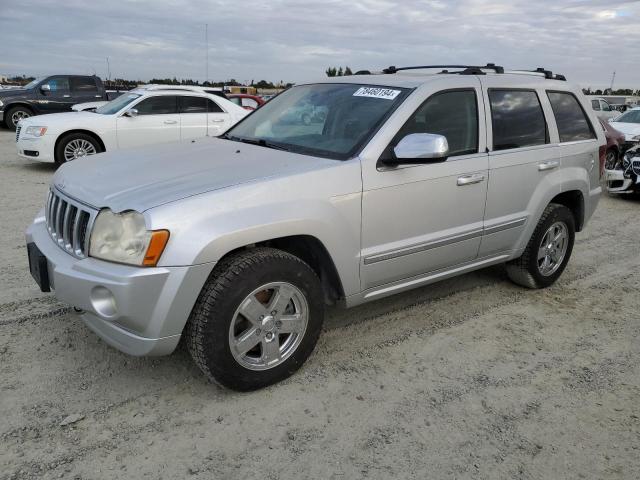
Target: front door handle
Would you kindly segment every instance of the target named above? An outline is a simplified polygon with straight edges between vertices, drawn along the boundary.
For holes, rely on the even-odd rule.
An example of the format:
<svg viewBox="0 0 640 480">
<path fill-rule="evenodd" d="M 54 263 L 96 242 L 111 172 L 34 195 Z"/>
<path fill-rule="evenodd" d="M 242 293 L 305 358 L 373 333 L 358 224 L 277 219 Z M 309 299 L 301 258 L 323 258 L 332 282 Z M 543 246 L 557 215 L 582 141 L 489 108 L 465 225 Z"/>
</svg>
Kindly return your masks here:
<svg viewBox="0 0 640 480">
<path fill-rule="evenodd" d="M 179 123 L 175 120 L 166 120 L 165 119 L 164 124 L 170 125 Z"/>
<path fill-rule="evenodd" d="M 555 160 L 551 160 L 553 161 L 549 161 L 538 164 L 538 170 L 541 171 L 551 170 L 556 168 L 559 167 L 559 161 Z"/>
<path fill-rule="evenodd" d="M 221 123 L 225 121 L 224 119 L 214 119 L 210 121 L 213 123 Z"/>
<path fill-rule="evenodd" d="M 457 178 L 457 184 L 458 186 L 462 186 L 474 184 L 482 182 L 485 178 L 486 177 L 482 174 L 471 174 L 473 175 L 468 175 L 462 176 Z"/>
<path fill-rule="evenodd" d="M 70 98 L 70 95 L 69 94 L 65 94 L 64 96 L 63 94 L 63 98 Z"/>
</svg>

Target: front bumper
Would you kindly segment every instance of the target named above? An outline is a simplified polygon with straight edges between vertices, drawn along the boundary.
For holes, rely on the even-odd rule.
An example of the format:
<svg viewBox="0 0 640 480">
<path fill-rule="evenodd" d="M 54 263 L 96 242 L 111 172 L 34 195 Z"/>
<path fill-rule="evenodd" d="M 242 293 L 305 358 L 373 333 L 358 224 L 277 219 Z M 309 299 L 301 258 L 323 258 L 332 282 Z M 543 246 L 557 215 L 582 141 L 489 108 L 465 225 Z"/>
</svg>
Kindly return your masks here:
<svg viewBox="0 0 640 480">
<path fill-rule="evenodd" d="M 618 169 L 610 170 L 605 169 L 604 175 L 604 179 L 609 193 L 630 193 L 634 191 L 634 180 L 630 177 L 625 177 L 623 170 Z"/>
<path fill-rule="evenodd" d="M 4 111 L 0 110 L 0 121 L 1 123 L 4 119 Z"/>
<path fill-rule="evenodd" d="M 19 157 L 20 156 L 32 160 L 43 162 L 52 163 L 55 161 L 54 151 L 55 147 L 55 138 L 50 135 L 44 135 L 40 137 L 26 137 L 22 131 L 16 144 Z"/>
<path fill-rule="evenodd" d="M 47 259 L 50 284 L 57 298 L 83 311 L 81 317 L 87 326 L 110 345 L 126 353 L 137 356 L 148 355 L 165 355 L 171 353 L 178 344 L 182 331 L 200 291 L 212 269 L 214 264 L 204 264 L 192 266 L 143 268 L 111 263 L 92 258 L 77 259 L 61 249 L 50 237 L 45 224 L 44 214 L 41 212 L 26 232 L 26 243 L 34 243 Z"/>
</svg>

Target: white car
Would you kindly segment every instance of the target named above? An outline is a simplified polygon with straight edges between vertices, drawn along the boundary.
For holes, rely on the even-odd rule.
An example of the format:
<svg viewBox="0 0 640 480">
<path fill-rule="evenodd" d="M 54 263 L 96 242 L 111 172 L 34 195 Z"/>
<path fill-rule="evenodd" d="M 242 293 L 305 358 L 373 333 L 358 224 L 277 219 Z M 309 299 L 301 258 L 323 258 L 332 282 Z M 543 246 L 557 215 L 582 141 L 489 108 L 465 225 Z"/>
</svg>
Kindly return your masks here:
<svg viewBox="0 0 640 480">
<path fill-rule="evenodd" d="M 608 123 L 615 129 L 623 133 L 625 137 L 625 142 L 623 148 L 625 150 L 640 142 L 640 107 L 636 107 L 628 110 L 615 119 Z"/>
<path fill-rule="evenodd" d="M 602 119 L 606 121 L 611 121 L 615 118 L 620 115 L 620 112 L 609 104 L 605 99 L 601 98 L 596 98 L 590 97 L 592 108 L 596 114 L 597 117 Z"/>
<path fill-rule="evenodd" d="M 101 106 L 94 112 L 87 111 L 59 113 L 28 118 L 19 123 L 16 133 L 18 154 L 25 158 L 46 162 L 64 163 L 84 156 L 102 152 L 151 144 L 186 141 L 202 137 L 220 135 L 250 112 L 219 96 L 201 91 L 181 89 L 140 88 L 131 91 Z"/>
</svg>

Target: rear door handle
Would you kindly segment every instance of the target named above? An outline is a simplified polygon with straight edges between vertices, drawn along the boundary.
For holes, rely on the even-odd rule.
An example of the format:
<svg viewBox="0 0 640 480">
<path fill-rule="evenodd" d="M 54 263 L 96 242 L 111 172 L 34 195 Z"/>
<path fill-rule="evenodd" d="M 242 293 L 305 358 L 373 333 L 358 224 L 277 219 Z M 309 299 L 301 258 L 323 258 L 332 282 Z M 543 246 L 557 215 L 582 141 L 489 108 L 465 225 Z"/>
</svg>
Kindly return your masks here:
<svg viewBox="0 0 640 480">
<path fill-rule="evenodd" d="M 164 123 L 165 124 L 169 125 L 170 124 L 177 124 L 178 122 L 174 120 L 165 120 Z"/>
<path fill-rule="evenodd" d="M 544 171 L 554 169 L 558 167 L 559 167 L 559 161 L 555 160 L 551 161 L 549 161 L 538 164 L 538 170 L 540 171 Z"/>
<path fill-rule="evenodd" d="M 216 123 L 221 123 L 225 121 L 224 119 L 214 119 L 212 120 L 211 121 L 211 122 Z"/>
<path fill-rule="evenodd" d="M 468 175 L 462 176 L 457 178 L 457 184 L 458 186 L 462 186 L 474 184 L 482 182 L 485 178 L 486 177 L 482 174 L 471 174 L 473 175 Z"/>
</svg>

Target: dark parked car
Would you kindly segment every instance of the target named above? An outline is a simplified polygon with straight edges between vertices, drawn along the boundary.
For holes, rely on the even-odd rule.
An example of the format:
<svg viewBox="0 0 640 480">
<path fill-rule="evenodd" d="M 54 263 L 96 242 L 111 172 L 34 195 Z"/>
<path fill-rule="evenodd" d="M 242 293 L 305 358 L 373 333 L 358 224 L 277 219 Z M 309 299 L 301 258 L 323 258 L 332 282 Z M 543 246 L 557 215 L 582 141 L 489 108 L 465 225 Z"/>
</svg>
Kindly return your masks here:
<svg viewBox="0 0 640 480">
<path fill-rule="evenodd" d="M 109 100 L 101 79 L 96 76 L 66 75 L 54 75 L 35 79 L 24 87 L 19 89 L 0 90 L 0 124 L 14 130 L 21 119 L 36 115 L 69 111 L 74 104 L 105 100 Z"/>
<path fill-rule="evenodd" d="M 612 127 L 609 123 L 601 119 L 598 119 L 605 133 L 606 141 L 607 139 L 605 162 L 604 169 L 614 169 L 619 160 L 621 155 L 623 152 L 623 146 L 625 142 L 625 135 L 621 132 Z"/>
</svg>

